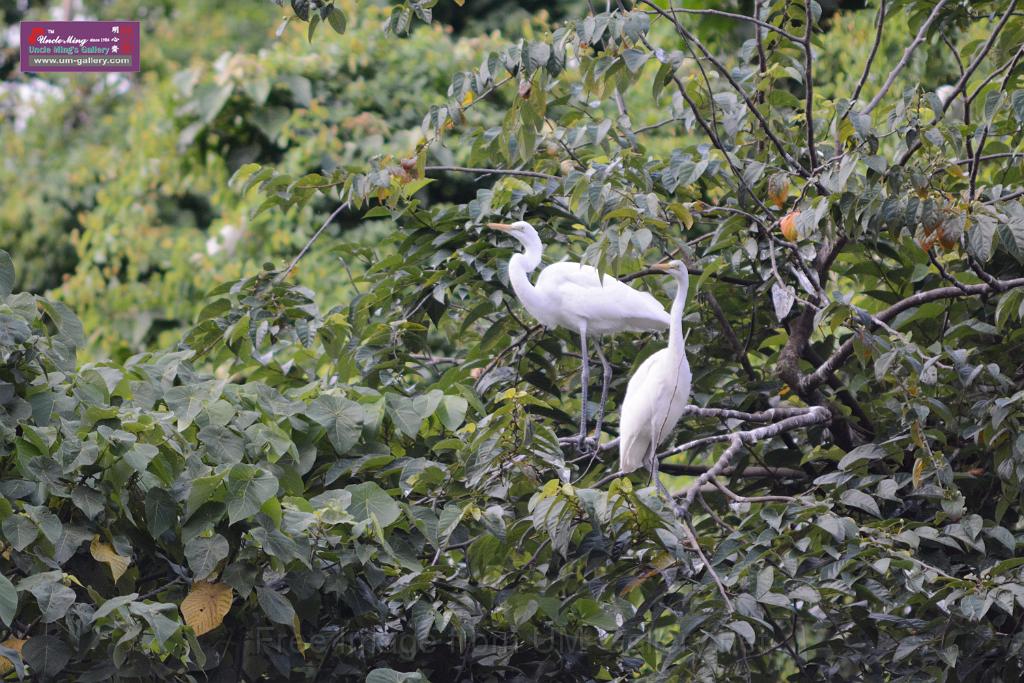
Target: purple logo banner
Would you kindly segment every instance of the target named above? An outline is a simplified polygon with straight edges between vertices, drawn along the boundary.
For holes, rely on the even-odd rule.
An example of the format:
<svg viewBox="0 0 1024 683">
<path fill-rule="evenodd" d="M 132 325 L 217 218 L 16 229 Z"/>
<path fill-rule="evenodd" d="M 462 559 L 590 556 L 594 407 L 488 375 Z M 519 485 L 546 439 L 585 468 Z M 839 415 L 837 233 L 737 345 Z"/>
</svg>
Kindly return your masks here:
<svg viewBox="0 0 1024 683">
<path fill-rule="evenodd" d="M 140 70 L 140 23 L 135 21 L 25 21 L 20 23 L 20 67 L 22 72 L 131 72 Z"/>
</svg>

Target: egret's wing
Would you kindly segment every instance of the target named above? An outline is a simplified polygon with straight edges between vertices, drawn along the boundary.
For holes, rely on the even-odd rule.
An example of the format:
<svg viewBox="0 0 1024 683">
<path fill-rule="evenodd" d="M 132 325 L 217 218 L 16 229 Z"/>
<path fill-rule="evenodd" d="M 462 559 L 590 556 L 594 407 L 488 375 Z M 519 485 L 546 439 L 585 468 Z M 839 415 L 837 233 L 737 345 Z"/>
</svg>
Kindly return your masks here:
<svg viewBox="0 0 1024 683">
<path fill-rule="evenodd" d="M 606 277 L 601 285 L 583 286 L 576 282 L 564 280 L 556 287 L 562 308 L 587 321 L 588 330 L 593 334 L 612 333 L 622 331 L 641 331 L 666 329 L 669 323 L 669 316 L 662 305 L 650 294 L 635 289 L 613 278 Z"/>
<path fill-rule="evenodd" d="M 655 378 L 659 361 L 667 351 L 662 350 L 647 358 L 637 369 L 628 384 L 624 400 L 620 409 L 620 472 L 627 473 L 646 465 L 646 460 L 650 452 L 651 430 L 652 394 L 657 391 Z"/>
<path fill-rule="evenodd" d="M 543 269 L 537 279 L 536 284 L 537 288 L 556 288 L 564 284 L 575 284 L 582 287 L 601 287 L 601 279 L 597 269 L 591 266 L 569 261 L 564 261 L 551 264 Z M 611 277 L 606 275 L 605 278 Z"/>
</svg>

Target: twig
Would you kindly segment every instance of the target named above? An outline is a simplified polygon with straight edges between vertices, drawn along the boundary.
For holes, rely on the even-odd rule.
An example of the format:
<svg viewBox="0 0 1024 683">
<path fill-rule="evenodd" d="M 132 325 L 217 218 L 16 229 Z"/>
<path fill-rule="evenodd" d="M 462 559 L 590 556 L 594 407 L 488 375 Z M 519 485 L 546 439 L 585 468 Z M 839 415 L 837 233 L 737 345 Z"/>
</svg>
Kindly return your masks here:
<svg viewBox="0 0 1024 683">
<path fill-rule="evenodd" d="M 716 584 L 729 612 L 733 612 L 735 608 L 721 579 L 702 550 L 698 540 L 689 520 L 686 520 L 683 527 L 688 539 Z"/>
<path fill-rule="evenodd" d="M 781 502 L 794 502 L 796 498 L 789 496 L 768 495 L 764 496 L 742 496 L 732 491 L 722 483 L 721 483 L 717 477 L 711 479 L 711 483 L 728 498 L 734 502 L 741 503 Z"/>
<path fill-rule="evenodd" d="M 560 177 L 540 172 L 511 169 L 483 168 L 456 166 L 427 166 L 423 168 L 425 172 L 452 172 L 471 173 L 483 175 L 499 175 L 529 177 L 537 178 L 548 180 L 561 181 Z"/>
<path fill-rule="evenodd" d="M 282 282 L 287 278 L 297 265 L 300 260 L 304 257 L 314 243 L 337 215 L 349 205 L 349 201 L 346 200 L 335 209 L 307 242 L 285 270 L 277 277 L 277 282 Z"/>
<path fill-rule="evenodd" d="M 964 295 L 969 296 L 972 294 L 965 288 L 964 284 L 948 273 L 934 254 L 932 249 L 929 249 L 927 253 L 931 263 L 937 268 L 942 278 L 950 282 L 959 289 Z"/>
<path fill-rule="evenodd" d="M 886 13 L 886 0 L 881 0 L 876 21 L 876 34 L 875 39 L 868 57 L 865 63 L 861 77 L 850 99 L 851 104 L 841 118 L 840 121 L 847 116 L 852 109 L 852 105 L 858 98 L 868 78 L 882 38 Z"/>
<path fill-rule="evenodd" d="M 795 43 L 800 43 L 801 39 L 797 36 L 788 32 L 782 28 L 778 27 L 754 17 L 713 9 L 704 9 L 674 8 L 674 7 L 660 11 L 656 9 L 646 11 L 647 14 L 662 14 L 666 12 L 672 13 L 706 15 L 713 15 L 754 24 L 764 29 L 767 29 L 776 33 Z"/>
<path fill-rule="evenodd" d="M 704 294 L 725 336 L 737 359 L 741 364 L 748 378 L 752 381 L 757 381 L 757 376 L 733 328 L 717 300 L 711 292 L 707 291 Z"/>
</svg>

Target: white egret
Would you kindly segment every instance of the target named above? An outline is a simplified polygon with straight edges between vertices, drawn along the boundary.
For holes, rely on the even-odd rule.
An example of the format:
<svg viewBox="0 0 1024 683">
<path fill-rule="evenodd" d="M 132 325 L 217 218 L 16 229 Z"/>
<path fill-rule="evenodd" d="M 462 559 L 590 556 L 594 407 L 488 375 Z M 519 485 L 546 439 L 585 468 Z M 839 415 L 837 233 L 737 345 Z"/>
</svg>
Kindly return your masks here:
<svg viewBox="0 0 1024 683">
<path fill-rule="evenodd" d="M 676 277 L 678 288 L 671 308 L 668 347 L 653 354 L 642 363 L 629 381 L 620 412 L 620 473 L 626 474 L 646 465 L 659 488 L 668 495 L 658 476 L 657 448 L 670 434 L 680 419 L 689 400 L 692 376 L 687 357 L 682 329 L 682 321 L 688 290 L 688 271 L 681 261 L 676 260 L 661 264 L 652 266 Z"/>
<path fill-rule="evenodd" d="M 580 449 L 586 444 L 587 422 L 587 397 L 589 381 L 589 366 L 588 337 L 627 331 L 652 331 L 665 329 L 669 324 L 669 316 L 662 304 L 649 294 L 635 289 L 607 274 L 603 276 L 592 266 L 567 261 L 550 264 L 542 270 L 534 286 L 528 276 L 540 265 L 544 247 L 534 227 L 526 221 L 518 221 L 511 224 L 489 223 L 487 227 L 508 233 L 523 245 L 525 251 L 513 255 L 508 264 L 509 280 L 516 295 L 528 312 L 539 322 L 548 328 L 563 327 L 580 334 L 582 354 L 582 413 L 580 423 Z M 598 341 L 597 350 L 603 369 L 603 381 L 595 441 L 599 439 L 611 370 Z"/>
</svg>

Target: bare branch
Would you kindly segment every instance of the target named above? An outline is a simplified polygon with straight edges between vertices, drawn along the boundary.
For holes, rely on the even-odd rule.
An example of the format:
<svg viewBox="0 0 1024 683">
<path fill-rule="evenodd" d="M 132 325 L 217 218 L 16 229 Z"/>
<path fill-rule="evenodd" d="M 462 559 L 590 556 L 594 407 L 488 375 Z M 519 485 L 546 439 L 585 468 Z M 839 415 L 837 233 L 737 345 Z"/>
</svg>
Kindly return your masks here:
<svg viewBox="0 0 1024 683">
<path fill-rule="evenodd" d="M 889 74 L 884 84 L 864 110 L 863 114 L 870 114 L 885 96 L 897 77 L 907 65 L 916 48 L 925 40 L 926 34 L 931 25 L 945 5 L 948 0 L 940 0 L 922 25 L 914 39 L 905 50 L 901 59 Z"/>
<path fill-rule="evenodd" d="M 863 71 L 859 81 L 850 99 L 851 105 L 844 114 L 844 118 L 852 108 L 853 103 L 857 100 L 868 78 L 882 38 L 886 13 L 886 0 L 881 0 L 878 13 L 876 20 L 876 32 L 875 39 L 868 57 L 865 63 Z"/>
<path fill-rule="evenodd" d="M 1012 192 L 994 199 L 989 200 L 983 203 L 989 205 L 991 205 L 999 202 L 1008 201 L 1019 197 L 1024 196 L 1024 190 L 1018 190 L 1013 192 Z"/>
<path fill-rule="evenodd" d="M 726 468 L 722 473 L 723 476 L 747 479 L 783 479 L 804 480 L 808 478 L 807 474 L 801 470 L 783 467 L 748 466 L 742 469 L 731 467 Z M 658 471 L 675 476 L 698 476 L 709 470 L 707 465 L 689 465 L 669 463 L 661 463 Z"/>
<path fill-rule="evenodd" d="M 701 475 L 680 494 L 681 501 L 675 510 L 681 515 L 685 515 L 703 486 L 711 482 L 717 477 L 722 476 L 727 468 L 729 468 L 743 445 L 774 437 L 784 432 L 827 422 L 832 418 L 831 412 L 824 407 L 814 406 L 806 409 L 803 414 L 790 417 L 763 427 L 723 435 L 730 443 L 717 460 L 705 473 Z"/>
</svg>

